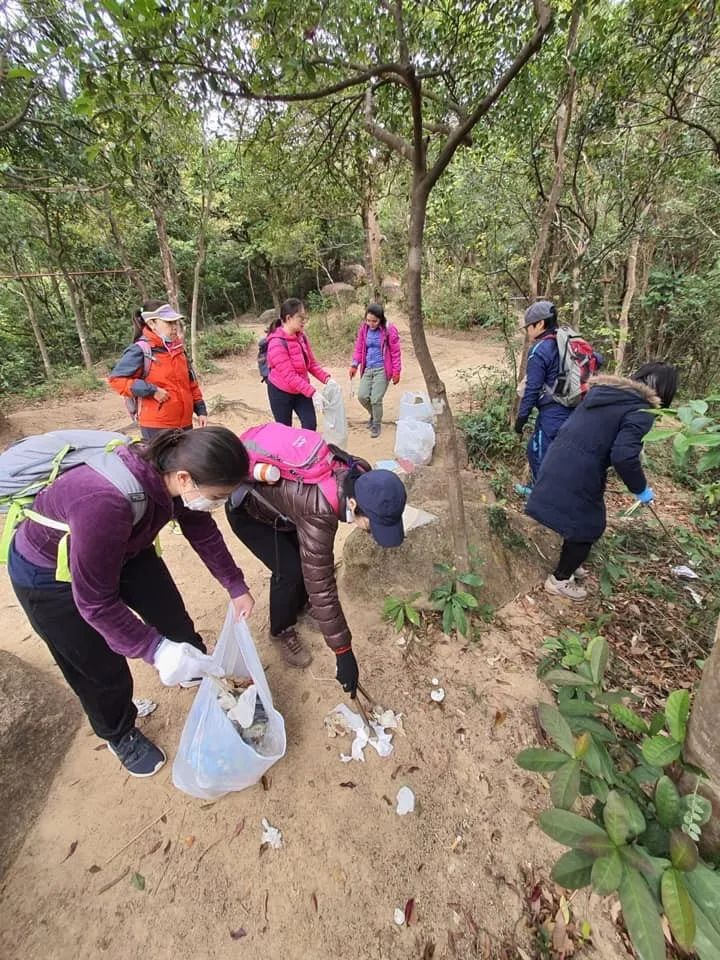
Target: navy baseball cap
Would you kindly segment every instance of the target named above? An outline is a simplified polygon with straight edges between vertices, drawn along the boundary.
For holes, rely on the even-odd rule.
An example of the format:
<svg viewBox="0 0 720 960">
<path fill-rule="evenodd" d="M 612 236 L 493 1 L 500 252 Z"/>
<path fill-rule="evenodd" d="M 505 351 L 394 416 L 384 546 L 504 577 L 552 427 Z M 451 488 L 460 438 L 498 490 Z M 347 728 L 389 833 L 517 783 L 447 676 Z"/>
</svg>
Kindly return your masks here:
<svg viewBox="0 0 720 960">
<path fill-rule="evenodd" d="M 540 300 L 530 306 L 525 312 L 523 325 L 526 329 L 530 325 L 537 323 L 541 321 L 556 317 L 556 309 L 553 302 L 546 300 Z"/>
<path fill-rule="evenodd" d="M 407 495 L 404 485 L 398 476 L 390 470 L 376 469 L 359 476 L 356 481 L 354 495 L 358 505 L 363 514 L 369 518 L 371 535 L 381 547 L 396 547 L 402 544 L 404 537 L 402 517 L 406 505 Z"/>
</svg>

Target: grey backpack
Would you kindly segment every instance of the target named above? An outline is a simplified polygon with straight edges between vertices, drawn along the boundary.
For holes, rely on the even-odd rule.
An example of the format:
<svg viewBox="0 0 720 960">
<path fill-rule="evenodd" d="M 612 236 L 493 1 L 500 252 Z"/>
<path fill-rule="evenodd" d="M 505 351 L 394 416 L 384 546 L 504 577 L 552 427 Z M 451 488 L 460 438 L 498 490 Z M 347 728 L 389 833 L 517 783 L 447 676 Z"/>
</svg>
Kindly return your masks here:
<svg viewBox="0 0 720 960">
<path fill-rule="evenodd" d="M 57 579 L 70 580 L 67 565 L 67 537 L 70 531 L 67 523 L 42 516 L 32 509 L 33 500 L 38 493 L 52 483 L 59 475 L 76 466 L 87 465 L 114 485 L 129 501 L 132 511 L 134 526 L 143 518 L 147 505 L 147 497 L 140 483 L 114 451 L 119 446 L 126 446 L 134 441 L 122 434 L 106 431 L 80 430 L 60 430 L 22 439 L 0 454 L 0 513 L 7 513 L 3 532 L 0 538 L 0 563 L 7 563 L 10 543 L 16 527 L 24 518 L 65 532 L 58 550 Z"/>
</svg>

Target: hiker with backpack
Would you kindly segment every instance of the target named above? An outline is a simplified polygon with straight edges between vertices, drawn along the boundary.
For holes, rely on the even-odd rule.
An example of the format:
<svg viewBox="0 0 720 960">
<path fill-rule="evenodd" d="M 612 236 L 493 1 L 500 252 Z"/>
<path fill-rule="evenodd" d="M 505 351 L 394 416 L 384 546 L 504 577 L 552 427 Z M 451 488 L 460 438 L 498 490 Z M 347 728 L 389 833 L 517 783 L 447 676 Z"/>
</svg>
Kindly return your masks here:
<svg viewBox="0 0 720 960">
<path fill-rule="evenodd" d="M 585 578 L 587 572 L 581 567 L 593 545 L 603 534 L 606 524 L 604 497 L 608 469 L 612 466 L 630 492 L 642 503 L 651 503 L 654 498 L 641 464 L 642 440 L 656 421 L 650 408 L 670 407 L 677 388 L 677 370 L 667 363 L 652 363 L 641 366 L 631 378 L 602 375 L 593 378 L 584 401 L 559 431 L 541 466 L 537 480 L 528 500 L 525 512 L 545 526 L 559 533 L 563 539 L 558 565 L 544 583 L 548 593 L 581 602 L 588 593 L 577 581 Z"/>
<path fill-rule="evenodd" d="M 527 454 L 533 484 L 536 480 L 543 460 L 560 429 L 584 396 L 589 379 L 599 368 L 600 357 L 587 342 L 569 328 L 559 327 L 555 306 L 551 301 L 541 300 L 531 305 L 524 314 L 524 327 L 530 340 L 534 342 L 528 354 L 525 386 L 514 427 L 516 434 L 521 435 L 533 409 L 538 411 L 534 429 L 527 446 Z M 531 488 L 517 485 L 516 491 L 525 497 L 530 493 Z"/>
<path fill-rule="evenodd" d="M 3 542 L 7 547 L 9 575 L 16 595 L 36 633 L 44 640 L 65 678 L 81 702 L 92 727 L 133 777 L 150 777 L 165 764 L 166 754 L 135 727 L 137 711 L 133 701 L 133 678 L 126 659 L 139 657 L 156 668 L 163 685 L 193 685 L 204 675 L 217 672 L 170 573 L 153 546 L 160 530 L 173 519 L 213 576 L 227 590 L 237 617 L 249 617 L 255 602 L 210 513 L 221 506 L 248 473 L 248 457 L 236 434 L 220 426 L 189 431 L 165 430 L 146 444 L 129 442 L 127 436 L 97 431 L 59 431 L 20 441 L 0 456 L 0 505 L 10 506 Z M 21 518 L 13 538 L 12 523 Z"/>
<path fill-rule="evenodd" d="M 194 414 L 200 427 L 207 425 L 207 408 L 194 369 L 186 353 L 178 325 L 183 316 L 162 300 L 152 300 L 144 303 L 133 317 L 134 341 L 125 351 L 109 375 L 108 382 L 115 391 L 125 398 L 128 412 L 138 422 L 143 439 L 149 439 L 162 430 L 169 428 L 192 429 Z"/>
<path fill-rule="evenodd" d="M 270 636 L 279 646 L 286 664 L 300 668 L 308 666 L 313 657 L 297 633 L 298 619 L 310 612 L 336 658 L 336 677 L 345 691 L 355 696 L 359 674 L 349 627 L 340 603 L 335 575 L 334 543 L 339 521 L 347 522 L 369 532 L 380 547 L 398 547 L 405 537 L 402 517 L 406 502 L 405 487 L 397 475 L 387 470 L 372 470 L 369 464 L 327 444 L 319 434 L 278 424 L 268 424 L 245 431 L 241 436 L 256 477 L 274 467 L 275 482 L 256 482 L 253 487 L 243 486 L 234 493 L 226 508 L 231 528 L 248 549 L 273 573 L 270 583 Z"/>
<path fill-rule="evenodd" d="M 259 343 L 258 363 L 262 378 L 265 366 L 269 401 L 274 421 L 291 427 L 293 412 L 297 415 L 302 428 L 315 431 L 317 427 L 316 409 L 322 411 L 323 401 L 322 394 L 310 383 L 310 374 L 323 384 L 334 383 L 329 372 L 323 369 L 316 359 L 304 330 L 307 317 L 305 305 L 302 300 L 291 298 L 282 303 L 279 318 L 271 323 L 265 344 Z M 266 355 L 266 365 L 262 357 L 263 351 Z"/>
<path fill-rule="evenodd" d="M 399 334 L 395 325 L 388 323 L 383 308 L 378 304 L 372 303 L 367 306 L 365 318 L 358 330 L 349 375 L 350 379 L 354 378 L 359 369 L 361 378 L 358 393 L 358 400 L 370 415 L 367 426 L 373 439 L 380 435 L 383 410 L 383 399 L 391 381 L 395 386 L 399 383 L 401 371 L 401 354 Z"/>
</svg>

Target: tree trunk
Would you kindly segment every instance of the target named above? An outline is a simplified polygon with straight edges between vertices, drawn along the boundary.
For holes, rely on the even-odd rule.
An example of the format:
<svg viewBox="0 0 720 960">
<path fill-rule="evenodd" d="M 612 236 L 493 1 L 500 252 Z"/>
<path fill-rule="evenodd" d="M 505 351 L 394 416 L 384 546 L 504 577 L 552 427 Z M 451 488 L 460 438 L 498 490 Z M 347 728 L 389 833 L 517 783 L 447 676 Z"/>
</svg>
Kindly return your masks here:
<svg viewBox="0 0 720 960">
<path fill-rule="evenodd" d="M 247 266 L 247 272 L 248 282 L 250 290 L 252 303 L 255 313 L 258 313 L 258 306 L 252 276 L 252 272 L 249 260 Z M 235 314 L 234 307 L 233 309 L 233 315 Z"/>
<path fill-rule="evenodd" d="M 713 648 L 705 663 L 699 689 L 694 699 L 686 742 L 684 748 L 684 758 L 686 762 L 698 767 L 706 773 L 708 780 L 703 781 L 698 791 L 712 803 L 714 813 L 709 823 L 703 827 L 701 844 L 704 854 L 714 859 L 720 852 L 720 738 L 718 734 L 717 712 L 720 701 L 720 620 L 718 620 Z M 680 782 L 684 792 L 693 792 L 698 777 L 687 772 Z"/>
<path fill-rule="evenodd" d="M 455 425 L 445 386 L 440 378 L 429 349 L 425 335 L 422 312 L 422 255 L 427 203 L 427 193 L 422 182 L 422 175 L 416 170 L 413 177 L 410 212 L 407 282 L 409 324 L 414 351 L 426 384 L 433 407 L 437 411 L 440 453 L 444 457 L 449 511 L 455 566 L 461 573 L 470 569 L 468 541 L 461 478 L 461 461 Z"/>
<path fill-rule="evenodd" d="M 203 190 L 201 210 L 197 244 L 197 255 L 194 269 L 190 324 L 191 359 L 194 364 L 198 362 L 198 308 L 201 278 L 206 255 L 206 235 L 210 204 L 210 193 Z"/>
<path fill-rule="evenodd" d="M 154 203 L 152 209 L 155 222 L 165 288 L 168 302 L 175 310 L 179 312 L 179 281 L 175 262 L 170 245 L 167 230 L 165 211 L 159 203 Z"/>
<path fill-rule="evenodd" d="M 625 288 L 618 320 L 618 337 L 615 349 L 615 372 L 618 376 L 623 374 L 626 350 L 629 337 L 629 315 L 632 302 L 635 293 L 637 280 L 637 257 L 640 240 L 640 236 L 638 232 L 631 238 L 626 264 Z"/>
<path fill-rule="evenodd" d="M 126 272 L 129 278 L 137 290 L 143 303 L 149 299 L 148 293 L 143 278 L 133 267 L 118 224 L 112 209 L 111 201 L 108 193 L 106 191 L 105 198 L 106 210 L 112 235 L 120 261 Z"/>
<path fill-rule="evenodd" d="M 365 265 L 368 285 L 372 300 L 379 300 L 381 296 L 380 251 L 380 231 L 372 188 L 368 184 L 366 188 L 361 207 L 361 213 L 364 233 Z"/>
<path fill-rule="evenodd" d="M 28 317 L 41 357 L 45 373 L 46 379 L 52 379 L 52 368 L 48 351 L 38 320 L 33 299 L 33 295 L 31 290 L 27 288 L 25 282 L 21 281 L 21 294 L 26 305 L 28 313 Z"/>
<path fill-rule="evenodd" d="M 69 275 L 64 265 L 61 264 L 61 270 L 63 274 L 74 317 L 84 365 L 86 369 L 91 370 L 93 363 L 89 343 L 89 336 L 85 319 L 84 313 L 76 287 L 74 279 Z"/>
</svg>

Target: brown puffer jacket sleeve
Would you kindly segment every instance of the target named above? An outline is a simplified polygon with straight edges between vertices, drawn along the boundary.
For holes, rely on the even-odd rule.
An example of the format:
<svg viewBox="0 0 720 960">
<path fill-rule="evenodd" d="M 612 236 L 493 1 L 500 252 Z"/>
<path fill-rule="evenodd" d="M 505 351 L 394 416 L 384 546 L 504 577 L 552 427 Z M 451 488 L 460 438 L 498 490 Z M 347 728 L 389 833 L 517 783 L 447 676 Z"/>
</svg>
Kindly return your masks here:
<svg viewBox="0 0 720 960">
<path fill-rule="evenodd" d="M 335 651 L 351 644 L 351 634 L 340 603 L 335 575 L 334 542 L 339 520 L 317 486 L 282 480 L 276 485 L 257 485 L 261 495 L 281 513 L 293 521 L 298 537 L 302 570 L 313 613 L 326 642 Z M 251 515 L 271 525 L 278 518 L 249 493 L 243 504 Z"/>
</svg>

